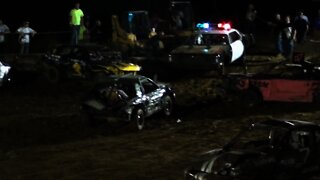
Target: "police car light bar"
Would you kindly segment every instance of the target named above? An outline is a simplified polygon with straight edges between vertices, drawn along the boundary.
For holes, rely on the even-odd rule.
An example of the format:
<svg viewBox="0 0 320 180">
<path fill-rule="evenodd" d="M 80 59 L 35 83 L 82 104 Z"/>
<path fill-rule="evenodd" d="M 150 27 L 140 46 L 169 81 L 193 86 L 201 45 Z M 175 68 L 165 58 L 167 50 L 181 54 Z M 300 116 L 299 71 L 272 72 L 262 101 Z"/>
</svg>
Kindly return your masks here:
<svg viewBox="0 0 320 180">
<path fill-rule="evenodd" d="M 198 23 L 196 26 L 197 28 L 202 29 L 209 29 L 210 28 L 210 24 L 208 23 Z"/>
<path fill-rule="evenodd" d="M 212 29 L 213 27 L 213 25 L 209 24 L 211 23 L 199 23 L 195 26 L 199 29 L 208 30 L 208 29 Z M 230 23 L 217 23 L 219 24 L 214 24 L 214 27 L 219 28 L 217 29 L 222 29 L 227 30 L 231 29 L 231 27 Z"/>
<path fill-rule="evenodd" d="M 221 28 L 226 30 L 231 29 L 231 27 L 230 23 L 218 23 L 218 28 Z"/>
</svg>

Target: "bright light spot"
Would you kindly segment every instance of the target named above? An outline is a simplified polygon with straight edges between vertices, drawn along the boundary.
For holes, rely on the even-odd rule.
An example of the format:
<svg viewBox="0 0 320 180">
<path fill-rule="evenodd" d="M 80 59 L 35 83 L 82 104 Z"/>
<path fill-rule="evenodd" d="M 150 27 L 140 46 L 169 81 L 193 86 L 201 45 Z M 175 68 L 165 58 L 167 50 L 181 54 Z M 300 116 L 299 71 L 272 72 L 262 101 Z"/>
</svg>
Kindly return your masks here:
<svg viewBox="0 0 320 180">
<path fill-rule="evenodd" d="M 210 24 L 208 23 L 198 23 L 196 26 L 197 28 L 202 29 L 209 29 L 210 28 Z"/>
<path fill-rule="evenodd" d="M 223 25 L 223 28 L 226 29 L 230 29 L 231 27 L 232 26 L 228 23 L 227 23 Z"/>
<path fill-rule="evenodd" d="M 209 27 L 209 23 L 203 23 L 203 27 L 206 29 L 210 28 Z"/>
</svg>

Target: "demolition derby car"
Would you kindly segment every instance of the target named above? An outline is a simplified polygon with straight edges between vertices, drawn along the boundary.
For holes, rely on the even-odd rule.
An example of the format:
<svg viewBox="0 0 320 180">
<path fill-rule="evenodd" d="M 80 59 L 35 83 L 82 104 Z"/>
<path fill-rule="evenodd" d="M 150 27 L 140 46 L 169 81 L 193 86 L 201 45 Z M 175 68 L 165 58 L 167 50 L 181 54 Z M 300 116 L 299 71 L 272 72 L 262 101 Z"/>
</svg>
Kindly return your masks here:
<svg viewBox="0 0 320 180">
<path fill-rule="evenodd" d="M 304 62 L 299 64 L 285 63 L 280 63 L 269 69 L 265 72 L 258 73 L 254 74 L 228 74 L 225 79 L 225 87 L 228 92 L 235 93 L 241 96 L 243 101 L 248 105 L 255 105 L 263 101 L 297 102 L 320 102 L 320 67 L 308 62 Z"/>
<path fill-rule="evenodd" d="M 220 148 L 212 150 L 202 155 L 197 161 L 199 162 L 190 167 L 185 170 L 185 175 L 186 179 L 195 179 L 199 180 L 206 179 L 242 179 L 246 180 L 267 179 L 304 179 L 309 176 L 314 175 L 313 173 L 319 172 L 320 154 L 320 125 L 310 122 L 295 120 L 286 120 L 270 119 L 260 122 L 254 123 L 244 129 L 224 146 Z"/>
<path fill-rule="evenodd" d="M 141 67 L 135 64 L 123 62 L 120 52 L 111 51 L 102 47 L 92 46 L 78 46 L 74 47 L 70 46 L 60 46 L 55 48 L 44 55 L 44 65 L 43 69 L 47 78 L 51 82 L 56 82 L 63 78 L 77 77 L 94 79 L 97 78 L 103 78 L 107 75 L 121 75 L 125 74 L 130 73 L 136 74 L 136 72 L 140 71 Z"/>
<path fill-rule="evenodd" d="M 6 83 L 10 81 L 10 74 L 9 76 L 10 72 L 11 66 L 6 65 L 0 61 L 0 87 L 4 86 Z"/>
<path fill-rule="evenodd" d="M 242 60 L 244 56 L 245 50 L 245 45 L 243 39 L 244 35 L 235 29 L 231 28 L 230 24 L 226 23 L 225 24 L 219 23 L 216 28 L 210 27 L 210 23 L 202 23 L 197 25 L 200 30 L 195 31 L 189 40 L 184 44 L 172 50 L 169 56 L 169 62 L 179 67 L 191 69 L 211 69 L 214 67 L 222 67 L 227 64 L 233 63 L 237 60 Z"/>
<path fill-rule="evenodd" d="M 167 85 L 156 83 L 152 80 L 144 76 L 138 75 L 134 76 L 129 74 L 130 75 L 118 76 L 112 76 L 105 82 L 100 84 L 92 91 L 89 94 L 82 103 L 82 109 L 90 118 L 90 120 L 95 121 L 99 119 L 107 120 L 107 122 L 123 122 L 132 124 L 139 130 L 143 130 L 145 123 L 145 118 L 154 114 L 162 111 L 164 115 L 169 116 L 172 114 L 175 98 L 175 93 Z"/>
</svg>

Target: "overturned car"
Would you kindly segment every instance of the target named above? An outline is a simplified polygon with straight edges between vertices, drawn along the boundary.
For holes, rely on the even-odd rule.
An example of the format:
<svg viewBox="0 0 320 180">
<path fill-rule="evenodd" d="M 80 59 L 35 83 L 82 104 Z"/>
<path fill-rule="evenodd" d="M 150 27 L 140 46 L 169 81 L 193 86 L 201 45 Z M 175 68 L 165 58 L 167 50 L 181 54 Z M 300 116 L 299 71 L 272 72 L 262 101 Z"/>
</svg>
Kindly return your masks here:
<svg viewBox="0 0 320 180">
<path fill-rule="evenodd" d="M 90 92 L 83 102 L 82 105 L 82 109 L 90 119 L 92 122 L 101 119 L 105 120 L 108 122 L 124 122 L 133 124 L 138 130 L 142 130 L 145 125 L 145 118 L 159 112 L 163 112 L 164 115 L 171 116 L 175 102 L 175 94 L 168 85 L 156 83 L 152 80 L 144 76 L 136 75 L 126 75 L 124 76 L 112 76 L 105 82 L 100 84 Z"/>
<path fill-rule="evenodd" d="M 284 120 L 270 119 L 260 122 L 254 123 L 244 129 L 237 135 L 221 148 L 212 150 L 204 154 L 195 161 L 199 161 L 185 170 L 185 175 L 186 179 L 198 179 L 196 180 L 210 179 L 214 180 L 219 179 L 243 179 L 247 180 L 254 179 L 303 179 L 316 172 L 319 172 L 320 154 L 320 125 L 310 122 L 295 120 Z"/>
</svg>

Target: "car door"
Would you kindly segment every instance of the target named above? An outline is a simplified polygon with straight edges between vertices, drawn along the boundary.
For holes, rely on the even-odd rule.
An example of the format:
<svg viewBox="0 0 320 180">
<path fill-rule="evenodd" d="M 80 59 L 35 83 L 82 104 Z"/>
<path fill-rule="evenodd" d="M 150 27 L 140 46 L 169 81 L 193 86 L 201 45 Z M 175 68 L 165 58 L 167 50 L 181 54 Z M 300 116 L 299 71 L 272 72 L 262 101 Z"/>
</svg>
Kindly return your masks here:
<svg viewBox="0 0 320 180">
<path fill-rule="evenodd" d="M 160 110 L 161 106 L 161 99 L 163 95 L 163 93 L 159 86 L 149 79 L 142 79 L 140 83 L 141 83 L 143 90 L 144 94 L 143 97 L 145 100 L 145 107 L 147 115 L 150 115 Z"/>
<path fill-rule="evenodd" d="M 294 68 L 288 68 L 281 73 L 278 78 L 272 79 L 270 82 L 270 92 L 269 99 L 266 100 L 269 100 L 276 101 L 297 102 L 312 102 L 312 81 L 305 76 L 302 69 L 298 67 L 297 68 L 293 67 Z"/>
<path fill-rule="evenodd" d="M 234 31 L 229 34 L 231 50 L 232 51 L 231 62 L 232 62 L 238 59 L 243 55 L 244 51 L 244 45 L 242 41 L 240 33 L 236 31 Z"/>
</svg>

